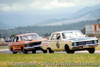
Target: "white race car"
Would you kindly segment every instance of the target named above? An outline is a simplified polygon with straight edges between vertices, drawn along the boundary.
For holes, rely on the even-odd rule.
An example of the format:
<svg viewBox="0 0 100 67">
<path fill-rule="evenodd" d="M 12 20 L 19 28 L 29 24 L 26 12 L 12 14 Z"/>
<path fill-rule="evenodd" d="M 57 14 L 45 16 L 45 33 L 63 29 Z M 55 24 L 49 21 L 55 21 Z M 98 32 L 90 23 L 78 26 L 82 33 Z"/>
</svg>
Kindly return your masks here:
<svg viewBox="0 0 100 67">
<path fill-rule="evenodd" d="M 85 35 L 81 32 L 78 30 L 70 30 L 66 31 L 61 31 L 52 33 L 49 39 L 49 40 L 43 42 L 45 43 L 42 43 L 42 47 L 44 50 L 48 50 L 50 52 L 48 53 L 53 53 L 55 51 L 66 51 L 68 53 L 74 53 L 75 51 L 82 50 L 88 50 L 90 54 L 91 53 L 94 53 L 95 52 L 95 48 L 98 44 L 98 39 L 95 37 L 85 37 Z"/>
</svg>

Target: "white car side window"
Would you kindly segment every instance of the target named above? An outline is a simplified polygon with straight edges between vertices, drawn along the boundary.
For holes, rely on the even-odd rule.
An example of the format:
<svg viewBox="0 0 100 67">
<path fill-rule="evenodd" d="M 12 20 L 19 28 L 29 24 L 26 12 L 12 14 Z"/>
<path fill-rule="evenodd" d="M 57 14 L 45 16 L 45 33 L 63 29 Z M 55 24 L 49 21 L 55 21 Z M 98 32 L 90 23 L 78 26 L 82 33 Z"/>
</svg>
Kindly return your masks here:
<svg viewBox="0 0 100 67">
<path fill-rule="evenodd" d="M 52 40 L 56 40 L 56 34 L 53 34 L 52 38 L 50 39 Z"/>
</svg>

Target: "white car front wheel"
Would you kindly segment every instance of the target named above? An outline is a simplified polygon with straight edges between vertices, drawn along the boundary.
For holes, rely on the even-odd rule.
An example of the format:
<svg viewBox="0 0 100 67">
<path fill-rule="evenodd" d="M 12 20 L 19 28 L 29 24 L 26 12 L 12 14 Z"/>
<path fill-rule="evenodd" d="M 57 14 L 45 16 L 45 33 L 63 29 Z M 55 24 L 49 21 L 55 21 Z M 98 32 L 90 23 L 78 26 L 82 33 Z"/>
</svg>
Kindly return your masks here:
<svg viewBox="0 0 100 67">
<path fill-rule="evenodd" d="M 94 53 L 95 52 L 95 48 L 88 48 L 88 52 L 90 53 Z"/>
</svg>

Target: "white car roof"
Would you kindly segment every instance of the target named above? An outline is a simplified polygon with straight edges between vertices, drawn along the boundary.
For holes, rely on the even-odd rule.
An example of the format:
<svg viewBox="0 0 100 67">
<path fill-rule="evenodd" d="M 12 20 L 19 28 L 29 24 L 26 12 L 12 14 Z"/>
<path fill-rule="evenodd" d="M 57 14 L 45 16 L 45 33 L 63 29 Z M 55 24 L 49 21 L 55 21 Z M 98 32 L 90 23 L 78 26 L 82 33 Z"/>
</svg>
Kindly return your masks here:
<svg viewBox="0 0 100 67">
<path fill-rule="evenodd" d="M 79 30 L 66 30 L 64 31 L 60 31 L 54 32 L 52 33 L 57 33 L 68 32 L 77 31 L 81 31 Z"/>
</svg>

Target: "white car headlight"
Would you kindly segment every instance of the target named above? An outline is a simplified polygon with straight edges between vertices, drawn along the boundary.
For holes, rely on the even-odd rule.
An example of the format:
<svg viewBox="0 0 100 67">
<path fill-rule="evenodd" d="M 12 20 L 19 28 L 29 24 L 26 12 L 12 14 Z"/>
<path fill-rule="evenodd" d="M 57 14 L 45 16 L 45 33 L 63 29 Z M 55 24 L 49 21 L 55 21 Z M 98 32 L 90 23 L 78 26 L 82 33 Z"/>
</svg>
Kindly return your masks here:
<svg viewBox="0 0 100 67">
<path fill-rule="evenodd" d="M 94 40 L 94 44 L 97 44 L 98 42 L 98 40 Z"/>
<path fill-rule="evenodd" d="M 72 46 L 77 46 L 77 43 L 73 42 L 75 43 L 72 43 Z"/>
</svg>

